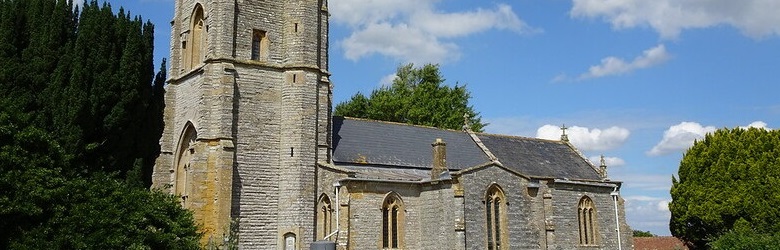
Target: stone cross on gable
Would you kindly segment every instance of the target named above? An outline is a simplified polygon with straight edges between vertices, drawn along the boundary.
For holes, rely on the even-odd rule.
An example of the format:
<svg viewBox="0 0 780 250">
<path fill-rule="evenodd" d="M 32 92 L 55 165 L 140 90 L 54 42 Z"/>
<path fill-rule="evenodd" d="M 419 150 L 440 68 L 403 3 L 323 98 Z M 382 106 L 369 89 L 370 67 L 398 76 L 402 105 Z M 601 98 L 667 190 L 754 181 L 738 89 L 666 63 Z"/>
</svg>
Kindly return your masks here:
<svg viewBox="0 0 780 250">
<path fill-rule="evenodd" d="M 565 126 L 565 123 L 560 129 L 562 130 L 561 141 L 569 142 L 567 141 L 569 141 L 568 137 L 566 133 L 566 130 L 569 128 Z"/>
</svg>

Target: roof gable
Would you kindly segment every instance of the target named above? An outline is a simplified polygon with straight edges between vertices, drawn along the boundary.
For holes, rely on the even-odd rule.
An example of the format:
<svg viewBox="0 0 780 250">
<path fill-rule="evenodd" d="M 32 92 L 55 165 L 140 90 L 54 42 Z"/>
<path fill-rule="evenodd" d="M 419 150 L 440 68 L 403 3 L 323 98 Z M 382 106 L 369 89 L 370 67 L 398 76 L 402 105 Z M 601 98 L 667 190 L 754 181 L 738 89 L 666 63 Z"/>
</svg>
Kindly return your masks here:
<svg viewBox="0 0 780 250">
<path fill-rule="evenodd" d="M 468 132 L 396 123 L 344 117 L 333 117 L 333 162 L 338 165 L 354 167 L 374 166 L 430 169 L 432 165 L 432 143 L 439 137 L 446 143 L 447 149 L 446 164 L 450 170 L 462 170 L 484 165 L 492 161 L 488 155 L 476 142 L 481 141 L 487 151 L 493 155 L 505 167 L 527 176 L 568 179 L 595 180 L 601 179 L 590 162 L 583 158 L 574 148 L 564 142 L 513 136 L 485 134 L 478 134 L 473 138 Z"/>
<path fill-rule="evenodd" d="M 575 179 L 584 179 L 597 180 L 601 179 L 598 174 L 589 162 L 570 146 L 564 142 L 513 136 L 482 134 L 478 134 L 479 137 L 482 142 L 496 157 L 504 166 L 519 172 L 532 176 Z"/>
</svg>

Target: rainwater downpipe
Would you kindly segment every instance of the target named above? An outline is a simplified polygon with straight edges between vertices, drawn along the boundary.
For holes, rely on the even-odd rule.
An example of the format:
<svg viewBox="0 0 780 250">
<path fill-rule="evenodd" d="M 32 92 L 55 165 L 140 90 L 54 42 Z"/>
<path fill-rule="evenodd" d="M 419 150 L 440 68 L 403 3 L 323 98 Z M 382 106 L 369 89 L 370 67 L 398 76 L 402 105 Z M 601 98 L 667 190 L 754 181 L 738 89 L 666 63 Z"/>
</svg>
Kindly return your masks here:
<svg viewBox="0 0 780 250">
<path fill-rule="evenodd" d="M 616 226 L 618 249 L 622 250 L 621 237 L 620 232 L 619 219 L 618 212 L 617 199 L 619 195 L 619 193 L 617 189 L 617 187 L 615 187 L 611 194 L 612 197 L 614 202 L 615 216 Z"/>
<path fill-rule="evenodd" d="M 336 182 L 333 184 L 335 191 L 335 195 L 336 223 L 336 227 L 335 231 L 324 237 L 324 241 L 335 235 L 340 231 L 339 223 L 340 221 L 340 203 L 339 199 L 340 193 L 339 194 L 340 186 L 341 186 L 340 182 Z M 337 235 L 337 239 L 333 241 L 339 240 Z"/>
</svg>

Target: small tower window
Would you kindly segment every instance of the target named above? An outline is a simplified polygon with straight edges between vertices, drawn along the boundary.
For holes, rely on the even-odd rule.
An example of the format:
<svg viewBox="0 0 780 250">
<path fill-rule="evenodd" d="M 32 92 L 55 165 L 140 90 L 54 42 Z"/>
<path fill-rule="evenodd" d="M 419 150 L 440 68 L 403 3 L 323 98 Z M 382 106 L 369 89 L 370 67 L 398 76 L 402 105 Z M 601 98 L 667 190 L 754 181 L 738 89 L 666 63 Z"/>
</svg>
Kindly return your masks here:
<svg viewBox="0 0 780 250">
<path fill-rule="evenodd" d="M 296 235 L 293 233 L 287 233 L 283 236 L 284 238 L 284 250 L 296 250 Z"/>
<path fill-rule="evenodd" d="M 190 34 L 182 44 L 182 46 L 185 51 L 185 69 L 191 69 L 203 62 L 203 47 L 206 42 L 205 21 L 204 8 L 199 4 L 196 5 L 191 17 L 192 21 L 190 25 Z"/>
<path fill-rule="evenodd" d="M 268 55 L 269 44 L 266 32 L 261 30 L 253 30 L 252 39 L 251 60 L 263 60 L 267 59 Z"/>
</svg>

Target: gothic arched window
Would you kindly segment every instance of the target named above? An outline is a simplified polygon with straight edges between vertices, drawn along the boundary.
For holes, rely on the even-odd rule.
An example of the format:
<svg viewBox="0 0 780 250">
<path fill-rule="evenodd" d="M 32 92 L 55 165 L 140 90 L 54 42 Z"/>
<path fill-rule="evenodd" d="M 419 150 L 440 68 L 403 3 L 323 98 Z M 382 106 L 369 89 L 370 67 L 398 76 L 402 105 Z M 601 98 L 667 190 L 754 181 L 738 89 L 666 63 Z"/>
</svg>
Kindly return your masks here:
<svg viewBox="0 0 780 250">
<path fill-rule="evenodd" d="M 403 202 L 397 193 L 391 192 L 385 197 L 382 208 L 383 219 L 382 230 L 382 249 L 401 249 L 403 244 L 402 240 L 403 236 L 404 214 L 404 209 Z"/>
<path fill-rule="evenodd" d="M 204 29 L 205 29 L 205 20 L 204 9 L 200 4 L 196 4 L 195 8 L 191 17 L 189 40 L 187 47 L 185 49 L 185 66 L 187 70 L 192 69 L 203 61 L 203 46 L 206 40 Z"/>
<path fill-rule="evenodd" d="M 318 217 L 317 222 L 317 239 L 323 239 L 327 236 L 333 231 L 332 224 L 333 207 L 331 201 L 327 195 L 323 194 L 320 199 L 318 206 L 317 213 Z"/>
<path fill-rule="evenodd" d="M 180 137 L 178 147 L 174 173 L 174 194 L 181 197 L 182 206 L 187 206 L 187 198 L 188 193 L 187 182 L 188 177 L 187 174 L 190 168 L 192 158 L 195 153 L 195 144 L 197 137 L 197 133 L 191 123 L 187 123 Z"/>
<path fill-rule="evenodd" d="M 505 243 L 507 242 L 506 237 L 507 230 L 506 228 L 507 224 L 506 215 L 506 198 L 499 185 L 493 184 L 488 189 L 485 200 L 486 219 L 487 239 L 487 249 L 492 250 L 508 249 Z"/>
<path fill-rule="evenodd" d="M 578 210 L 579 232 L 579 240 L 581 245 L 596 245 L 597 241 L 595 225 L 594 221 L 598 220 L 597 219 L 596 212 L 593 202 L 589 197 L 585 196 L 579 201 Z"/>
</svg>

